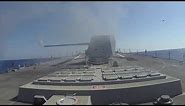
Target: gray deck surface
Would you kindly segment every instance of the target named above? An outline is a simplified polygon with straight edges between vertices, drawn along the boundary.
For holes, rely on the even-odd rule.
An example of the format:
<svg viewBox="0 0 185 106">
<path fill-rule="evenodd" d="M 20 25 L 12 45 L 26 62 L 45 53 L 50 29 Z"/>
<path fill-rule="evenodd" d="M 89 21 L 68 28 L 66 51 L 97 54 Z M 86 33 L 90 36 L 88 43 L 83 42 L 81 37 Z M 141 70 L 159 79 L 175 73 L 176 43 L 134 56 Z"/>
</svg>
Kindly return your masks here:
<svg viewBox="0 0 185 106">
<path fill-rule="evenodd" d="M 13 72 L 2 74 L 0 74 L 0 105 L 4 104 L 7 105 L 22 104 L 26 104 L 24 103 L 16 102 L 16 97 L 18 93 L 19 86 L 26 84 L 34 80 L 42 77 L 48 75 L 48 74 L 53 72 L 57 70 L 49 65 L 47 65 L 51 63 L 46 63 L 48 64 L 43 64 L 35 67 L 37 68 L 34 71 L 33 67 L 29 67 L 21 70 L 22 71 Z M 158 71 L 161 73 L 165 74 L 181 79 L 183 92 L 185 91 L 185 64 L 183 64 L 177 61 L 173 60 L 168 60 L 144 56 L 130 55 L 128 53 L 124 59 L 117 59 L 119 66 L 134 66 L 132 65 L 138 66 L 142 66 L 142 67 L 151 69 L 154 71 Z M 131 57 L 132 58 L 127 58 L 127 57 Z"/>
<path fill-rule="evenodd" d="M 34 71 L 33 67 L 28 67 L 19 71 L 15 72 L 6 73 L 4 74 L 0 74 L 0 105 L 11 105 L 16 104 L 14 105 L 23 104 L 27 104 L 25 103 L 20 103 L 15 101 L 16 99 L 17 93 L 18 95 L 19 86 L 23 85 L 32 81 L 35 79 L 37 79 L 55 71 L 55 69 L 49 65 L 55 64 L 59 62 L 63 61 L 65 60 L 57 60 L 53 62 L 47 62 L 38 66 L 37 65 L 35 70 Z"/>
</svg>

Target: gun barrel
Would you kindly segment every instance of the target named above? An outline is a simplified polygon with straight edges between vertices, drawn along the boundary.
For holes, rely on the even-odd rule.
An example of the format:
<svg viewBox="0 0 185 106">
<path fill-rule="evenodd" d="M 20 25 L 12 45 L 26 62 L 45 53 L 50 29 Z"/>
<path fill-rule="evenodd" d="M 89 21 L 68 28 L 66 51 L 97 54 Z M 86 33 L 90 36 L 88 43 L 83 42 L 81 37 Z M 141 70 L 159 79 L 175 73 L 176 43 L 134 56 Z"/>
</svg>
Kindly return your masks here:
<svg viewBox="0 0 185 106">
<path fill-rule="evenodd" d="M 44 47 L 50 47 L 63 46 L 74 46 L 85 45 L 89 45 L 89 43 L 75 43 L 73 44 L 64 44 L 52 45 L 44 45 Z"/>
</svg>

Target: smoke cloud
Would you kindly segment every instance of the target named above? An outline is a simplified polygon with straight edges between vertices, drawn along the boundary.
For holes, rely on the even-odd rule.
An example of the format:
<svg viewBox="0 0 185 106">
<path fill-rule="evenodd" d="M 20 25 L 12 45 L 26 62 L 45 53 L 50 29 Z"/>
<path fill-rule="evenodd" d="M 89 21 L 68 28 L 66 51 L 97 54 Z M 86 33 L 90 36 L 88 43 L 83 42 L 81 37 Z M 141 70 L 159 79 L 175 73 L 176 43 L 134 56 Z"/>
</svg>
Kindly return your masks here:
<svg viewBox="0 0 185 106">
<path fill-rule="evenodd" d="M 121 5 L 125 3 L 113 2 L 56 2 L 30 2 L 28 3 L 20 2 L 13 3 L 1 3 L 1 5 L 7 6 L 5 11 L 0 11 L 0 44 L 1 46 L 0 57 L 2 57 L 6 50 L 1 48 L 5 48 L 5 40 L 7 40 L 13 36 L 20 36 L 15 34 L 14 34 L 17 26 L 26 23 L 30 21 L 34 22 L 34 20 L 38 21 L 37 26 L 45 25 L 45 28 L 35 29 L 35 32 L 28 32 L 33 34 L 33 36 L 37 36 L 35 40 L 35 45 L 36 43 L 38 47 L 32 49 L 38 49 L 38 53 L 37 56 L 42 55 L 47 56 L 51 55 L 58 56 L 62 54 L 67 54 L 66 51 L 70 53 L 70 52 L 74 52 L 78 50 L 83 50 L 88 47 L 70 47 L 62 49 L 58 48 L 47 49 L 40 46 L 40 44 L 53 44 L 72 43 L 89 42 L 91 37 L 95 35 L 112 35 L 116 37 L 119 33 L 120 20 L 121 22 L 127 15 L 127 9 Z M 34 55 L 30 52 L 31 53 L 26 55 Z M 27 23 L 25 26 L 29 26 Z M 25 48 L 21 50 L 27 50 Z M 66 50 L 64 53 L 64 49 Z"/>
<path fill-rule="evenodd" d="M 124 20 L 124 16 L 126 16 L 127 12 L 127 10 L 121 6 L 121 4 L 109 2 L 98 2 L 92 3 L 94 2 L 88 3 L 68 3 L 71 5 L 63 9 L 58 13 L 61 14 L 61 17 L 57 17 L 59 18 L 55 21 L 57 24 L 53 25 L 56 27 L 53 27 L 56 33 L 57 31 L 58 33 L 59 34 L 55 34 L 57 38 L 63 38 L 64 36 L 69 37 L 70 37 L 70 41 L 72 39 L 76 41 L 86 40 L 90 39 L 91 36 L 96 35 L 106 34 L 111 35 L 118 35 L 119 31 L 119 24 L 121 20 Z M 67 16 L 68 14 L 69 18 L 65 24 L 64 23 L 62 20 L 64 12 L 65 11 L 67 11 Z M 54 25 L 57 25 L 57 28 L 56 26 Z"/>
<path fill-rule="evenodd" d="M 48 45 L 49 44 L 71 43 L 88 42 L 89 42 L 91 37 L 95 35 L 111 35 L 116 37 L 119 33 L 120 25 L 120 21 L 124 19 L 127 15 L 127 9 L 123 7 L 122 8 L 122 4 L 109 2 L 97 2 L 93 3 L 71 3 L 70 6 L 64 8 L 57 12 L 61 14 L 55 21 L 53 25 L 52 29 L 55 34 L 52 35 L 53 38 L 57 38 L 59 39 L 51 40 L 43 40 L 46 41 Z M 79 50 L 83 50 L 87 48 L 88 47 L 70 47 L 64 48 L 66 47 L 61 47 L 61 49 L 60 48 L 52 49 L 61 53 L 64 49 L 70 53 Z M 62 21 L 64 17 L 63 18 L 63 14 L 69 16 L 69 19 L 64 22 Z M 60 49 L 60 50 L 56 50 L 56 49 Z"/>
</svg>

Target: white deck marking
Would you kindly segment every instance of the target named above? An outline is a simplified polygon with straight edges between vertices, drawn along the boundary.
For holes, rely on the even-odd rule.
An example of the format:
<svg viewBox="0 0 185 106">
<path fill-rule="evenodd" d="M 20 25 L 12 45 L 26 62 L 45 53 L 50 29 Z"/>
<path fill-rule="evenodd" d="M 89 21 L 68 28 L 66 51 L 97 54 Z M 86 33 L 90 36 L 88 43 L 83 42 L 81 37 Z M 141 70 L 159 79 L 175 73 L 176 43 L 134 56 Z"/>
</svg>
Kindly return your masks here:
<svg viewBox="0 0 185 106">
<path fill-rule="evenodd" d="M 126 57 L 122 55 L 117 53 L 117 55 L 121 57 Z"/>
<path fill-rule="evenodd" d="M 81 55 L 79 55 L 75 57 L 74 60 L 78 59 Z"/>
</svg>

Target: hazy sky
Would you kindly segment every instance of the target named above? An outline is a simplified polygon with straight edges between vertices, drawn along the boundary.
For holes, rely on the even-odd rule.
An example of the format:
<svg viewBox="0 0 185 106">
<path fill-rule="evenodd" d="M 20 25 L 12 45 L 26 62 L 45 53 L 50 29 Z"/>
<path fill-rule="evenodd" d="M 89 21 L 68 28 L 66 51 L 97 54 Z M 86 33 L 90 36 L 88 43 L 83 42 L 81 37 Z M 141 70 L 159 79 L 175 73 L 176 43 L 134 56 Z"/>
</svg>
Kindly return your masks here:
<svg viewBox="0 0 185 106">
<path fill-rule="evenodd" d="M 57 44 L 68 43 L 89 42 L 91 37 L 91 36 L 105 34 L 114 35 L 116 40 L 116 44 L 117 48 L 126 49 L 126 50 L 131 49 L 132 51 L 148 49 L 149 50 L 177 48 L 185 48 L 185 2 L 99 2 L 94 2 L 0 2 L 0 59 L 10 59 L 29 58 L 55 56 L 63 56 L 70 55 L 75 52 L 80 50 L 84 50 L 88 47 L 65 47 L 45 48 L 41 46 L 41 41 L 44 44 Z"/>
</svg>

